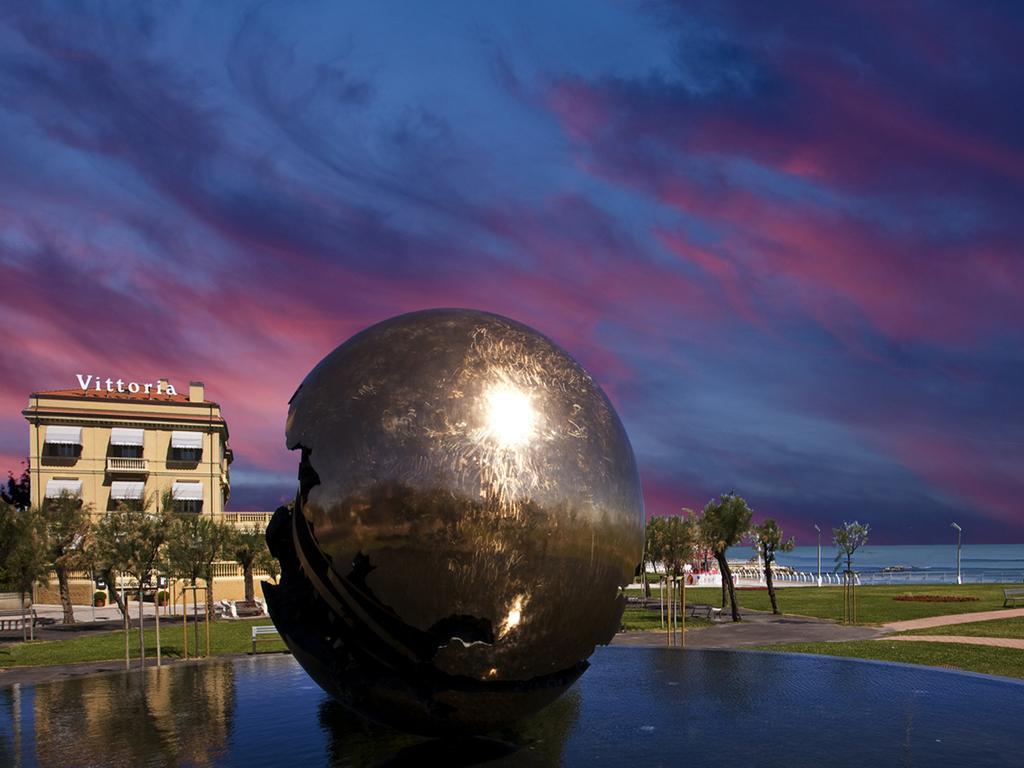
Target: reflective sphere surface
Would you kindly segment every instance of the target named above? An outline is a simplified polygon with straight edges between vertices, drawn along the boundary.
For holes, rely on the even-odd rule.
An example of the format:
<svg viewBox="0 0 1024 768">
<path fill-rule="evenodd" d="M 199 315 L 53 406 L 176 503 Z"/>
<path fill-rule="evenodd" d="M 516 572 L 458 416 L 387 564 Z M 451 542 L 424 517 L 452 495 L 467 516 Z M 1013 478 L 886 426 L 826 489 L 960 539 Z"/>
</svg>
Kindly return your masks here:
<svg viewBox="0 0 1024 768">
<path fill-rule="evenodd" d="M 569 355 L 534 330 L 501 316 L 468 310 L 432 310 L 399 316 L 366 329 L 337 348 L 312 370 L 291 400 L 286 433 L 287 447 L 302 452 L 295 509 L 279 508 L 267 532 L 271 550 L 282 563 L 281 585 L 264 585 L 272 618 L 299 661 L 317 682 L 357 712 L 401 728 L 427 733 L 485 731 L 515 720 L 551 702 L 583 672 L 596 644 L 609 642 L 618 628 L 625 599 L 620 588 L 632 580 L 643 547 L 643 506 L 634 455 L 621 423 L 601 389 Z"/>
</svg>

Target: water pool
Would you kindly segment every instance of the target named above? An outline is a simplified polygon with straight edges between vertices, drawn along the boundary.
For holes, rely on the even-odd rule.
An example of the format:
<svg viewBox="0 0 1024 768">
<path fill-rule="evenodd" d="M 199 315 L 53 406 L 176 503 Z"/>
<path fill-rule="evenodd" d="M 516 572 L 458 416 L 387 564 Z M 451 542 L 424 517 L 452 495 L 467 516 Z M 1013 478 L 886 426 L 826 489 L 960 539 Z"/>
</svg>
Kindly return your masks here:
<svg viewBox="0 0 1024 768">
<path fill-rule="evenodd" d="M 440 761 L 453 765 L 519 765 L 766 766 L 1024 766 L 1023 683 L 994 678 L 913 667 L 820 657 L 719 651 L 613 648 L 599 648 L 587 673 L 556 703 L 533 718 L 490 738 L 452 744 L 421 739 L 362 722 L 332 702 L 287 655 L 270 655 L 128 673 L 114 673 L 0 689 L 0 766 L 123 766 L 418 765 Z"/>
</svg>

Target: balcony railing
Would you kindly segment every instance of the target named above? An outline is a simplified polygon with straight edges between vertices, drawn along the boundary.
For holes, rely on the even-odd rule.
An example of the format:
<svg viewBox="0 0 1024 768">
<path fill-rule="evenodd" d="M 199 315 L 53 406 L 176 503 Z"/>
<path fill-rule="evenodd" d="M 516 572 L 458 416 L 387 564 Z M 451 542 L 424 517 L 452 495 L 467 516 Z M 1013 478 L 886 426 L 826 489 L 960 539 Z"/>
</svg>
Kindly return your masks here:
<svg viewBox="0 0 1024 768">
<path fill-rule="evenodd" d="M 146 458 L 132 458 L 108 457 L 106 466 L 107 472 L 130 473 L 148 473 L 148 463 Z"/>
<path fill-rule="evenodd" d="M 226 512 L 214 517 L 219 521 L 226 522 L 236 527 L 246 527 L 254 524 L 260 526 L 265 527 L 269 524 L 274 512 Z"/>
</svg>

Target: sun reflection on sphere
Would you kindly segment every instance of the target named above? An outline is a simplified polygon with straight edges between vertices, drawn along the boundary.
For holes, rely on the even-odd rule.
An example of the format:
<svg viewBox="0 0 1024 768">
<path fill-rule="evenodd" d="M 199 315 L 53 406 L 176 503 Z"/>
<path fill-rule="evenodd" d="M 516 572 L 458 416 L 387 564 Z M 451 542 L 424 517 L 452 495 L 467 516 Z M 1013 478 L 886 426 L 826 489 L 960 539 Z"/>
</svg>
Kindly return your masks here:
<svg viewBox="0 0 1024 768">
<path fill-rule="evenodd" d="M 487 390 L 484 397 L 486 404 L 486 435 L 502 448 L 515 448 L 525 445 L 532 439 L 536 432 L 537 415 L 530 398 L 526 393 L 510 384 L 500 383 Z"/>
</svg>

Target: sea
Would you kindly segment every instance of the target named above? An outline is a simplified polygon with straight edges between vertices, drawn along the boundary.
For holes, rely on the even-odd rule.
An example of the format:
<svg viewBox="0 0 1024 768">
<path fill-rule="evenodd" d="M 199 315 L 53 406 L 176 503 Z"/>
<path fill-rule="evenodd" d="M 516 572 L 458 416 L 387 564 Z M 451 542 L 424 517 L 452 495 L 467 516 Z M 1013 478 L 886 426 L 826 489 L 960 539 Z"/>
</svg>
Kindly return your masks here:
<svg viewBox="0 0 1024 768">
<path fill-rule="evenodd" d="M 855 552 L 853 559 L 853 569 L 859 574 L 861 583 L 955 583 L 957 574 L 956 543 L 948 545 L 866 545 Z M 964 544 L 961 549 L 961 578 L 963 583 L 1003 583 L 1024 582 L 1024 544 Z M 779 565 L 788 566 L 799 572 L 817 575 L 817 546 L 798 546 L 790 552 L 777 553 Z M 821 574 L 835 573 L 836 548 L 823 542 L 821 549 Z M 747 560 L 755 555 L 750 547 L 729 548 L 727 555 L 730 561 Z"/>
</svg>

